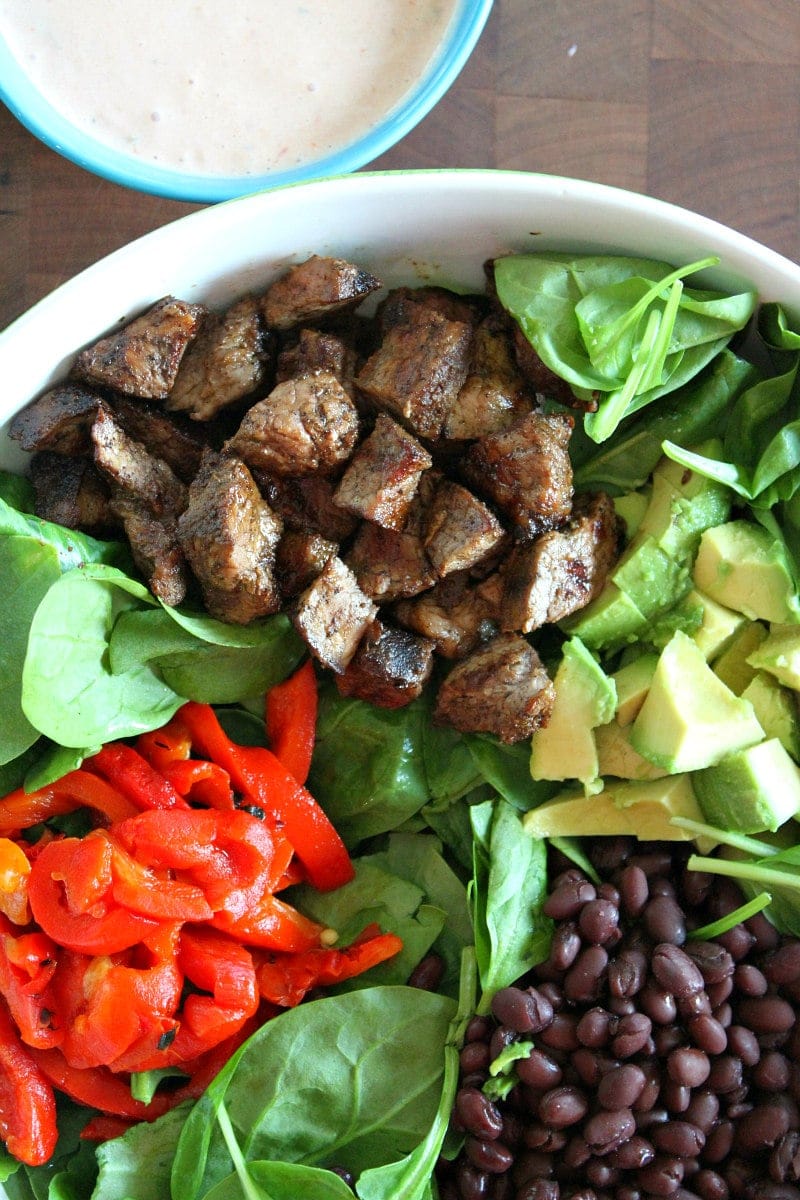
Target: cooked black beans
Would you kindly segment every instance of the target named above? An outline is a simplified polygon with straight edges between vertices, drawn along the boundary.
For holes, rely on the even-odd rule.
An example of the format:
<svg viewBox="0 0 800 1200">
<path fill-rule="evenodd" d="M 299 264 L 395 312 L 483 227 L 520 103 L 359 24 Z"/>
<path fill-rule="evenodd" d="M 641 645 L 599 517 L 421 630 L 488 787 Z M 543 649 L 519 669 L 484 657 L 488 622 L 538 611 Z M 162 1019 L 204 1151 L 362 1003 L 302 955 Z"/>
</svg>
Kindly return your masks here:
<svg viewBox="0 0 800 1200">
<path fill-rule="evenodd" d="M 443 1200 L 800 1200 L 800 1028 L 795 1015 L 800 996 L 800 941 L 780 936 L 761 914 L 711 941 L 696 940 L 691 931 L 734 910 L 743 899 L 730 880 L 686 871 L 686 846 L 598 838 L 589 855 L 600 882 L 554 854 L 552 865 L 553 888 L 544 908 L 555 924 L 548 960 L 493 997 L 490 1016 L 473 1018 L 461 1052 L 461 1080 L 452 1121 L 464 1144 L 454 1162 L 442 1160 L 436 1174 Z M 486 1085 L 490 1063 L 513 1042 L 533 1043 L 533 1050 L 513 1063 L 512 1078 L 501 1098 Z"/>
</svg>

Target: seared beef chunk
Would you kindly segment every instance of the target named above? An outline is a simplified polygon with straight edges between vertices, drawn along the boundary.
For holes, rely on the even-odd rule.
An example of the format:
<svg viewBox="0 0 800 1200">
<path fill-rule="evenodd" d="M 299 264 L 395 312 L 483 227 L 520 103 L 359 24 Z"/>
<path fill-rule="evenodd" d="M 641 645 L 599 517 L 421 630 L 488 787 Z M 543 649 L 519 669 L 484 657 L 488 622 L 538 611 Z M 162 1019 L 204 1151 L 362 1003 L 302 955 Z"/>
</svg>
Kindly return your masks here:
<svg viewBox="0 0 800 1200">
<path fill-rule="evenodd" d="M 299 598 L 293 619 L 296 628 L 314 656 L 325 666 L 337 673 L 343 672 L 353 657 L 363 634 L 375 617 L 378 608 L 361 590 L 354 575 L 336 555 L 328 560 L 319 576 Z"/>
<path fill-rule="evenodd" d="M 512 522 L 519 539 L 528 539 L 543 531 L 563 525 L 570 515 L 572 502 L 572 468 L 567 449 L 575 420 L 568 414 L 532 412 L 507 429 L 480 439 L 471 446 L 465 458 L 464 471 L 468 481 Z"/>
<path fill-rule="evenodd" d="M 141 442 L 129 436 L 107 408 L 101 407 L 98 411 L 91 432 L 94 449 L 94 460 L 98 468 L 111 484 L 139 498 L 157 518 L 176 519 L 186 505 L 186 488 L 165 461 L 152 455 Z"/>
<path fill-rule="evenodd" d="M 34 455 L 31 461 L 31 478 L 35 493 L 35 513 L 41 518 L 75 529 L 81 529 L 100 537 L 113 537 L 119 532 L 119 519 L 110 507 L 108 487 L 91 461 L 87 458 L 71 457 L 45 451 Z"/>
<path fill-rule="evenodd" d="M 329 558 L 338 552 L 337 544 L 314 533 L 291 530 L 285 530 L 278 546 L 276 564 L 277 573 L 281 592 L 284 598 L 293 598 L 309 586 L 321 572 Z"/>
<path fill-rule="evenodd" d="M 167 297 L 117 332 L 106 337 L 79 353 L 73 371 L 74 377 L 89 383 L 146 399 L 165 399 L 173 386 L 181 361 L 189 344 L 197 334 L 207 310 L 202 306 Z"/>
<path fill-rule="evenodd" d="M 171 516 L 161 519 L 153 515 L 149 507 L 139 496 L 115 485 L 112 489 L 111 507 L 122 522 L 136 566 L 147 580 L 151 591 L 165 604 L 177 607 L 185 598 L 188 586 L 188 572 L 183 551 L 178 540 L 176 522 Z"/>
<path fill-rule="evenodd" d="M 316 534 L 335 543 L 341 543 L 350 537 L 356 529 L 357 519 L 334 503 L 333 498 L 336 482 L 326 476 L 316 475 L 302 476 L 294 478 L 270 476 L 254 469 L 253 474 L 260 489 L 274 511 L 278 514 L 289 529 Z"/>
<path fill-rule="evenodd" d="M 494 575 L 477 584 L 466 572 L 457 572 L 447 577 L 431 589 L 412 599 L 400 600 L 393 607 L 394 618 L 403 626 L 433 641 L 439 654 L 448 659 L 463 658 L 482 641 L 496 633 L 499 608 L 500 588 Z"/>
<path fill-rule="evenodd" d="M 432 465 L 432 458 L 416 439 L 385 414 L 379 414 L 372 433 L 363 441 L 351 459 L 334 494 L 335 503 L 356 515 L 390 529 L 402 528 L 423 471 Z"/>
<path fill-rule="evenodd" d="M 302 328 L 295 343 L 284 348 L 278 356 L 276 382 L 321 372 L 334 375 L 351 395 L 353 377 L 355 373 L 356 357 L 354 350 L 336 332 Z"/>
<path fill-rule="evenodd" d="M 502 604 L 502 629 L 529 632 L 547 623 L 555 623 L 584 607 L 602 590 L 609 572 L 617 560 L 622 542 L 621 526 L 612 501 L 604 492 L 582 494 L 576 498 L 571 519 L 562 529 L 541 534 L 534 542 L 516 548 L 510 555 L 504 571 L 505 587 Z"/>
<path fill-rule="evenodd" d="M 436 575 L 425 552 L 419 529 L 413 524 L 401 530 L 386 529 L 372 522 L 362 522 L 345 559 L 365 593 L 381 604 L 400 598 L 416 595 L 435 584 Z"/>
<path fill-rule="evenodd" d="M 295 266 L 270 286 L 260 302 L 267 327 L 284 330 L 319 319 L 357 305 L 368 295 L 380 287 L 380 282 L 368 272 L 344 260 L 316 255 Z"/>
<path fill-rule="evenodd" d="M 445 288 L 431 285 L 418 288 L 400 287 L 391 290 L 377 308 L 376 317 L 381 333 L 385 334 L 390 328 L 407 320 L 410 306 L 421 305 L 436 311 L 451 321 L 463 322 L 469 325 L 477 325 L 486 307 L 485 296 L 465 296 Z"/>
<path fill-rule="evenodd" d="M 200 430 L 191 427 L 179 417 L 172 417 L 151 405 L 140 401 L 129 400 L 121 395 L 114 397 L 112 406 L 113 414 L 127 434 L 144 445 L 151 454 L 167 463 L 178 478 L 188 484 L 197 472 L 204 450 L 208 444 Z"/>
<path fill-rule="evenodd" d="M 361 699 L 380 707 L 392 709 L 405 706 L 420 695 L 433 667 L 434 644 L 429 640 L 386 625 L 376 619 L 365 632 L 353 658 L 343 673 L 336 677 L 337 688 L 342 695 Z"/>
<path fill-rule="evenodd" d="M 554 702 L 554 687 L 537 653 L 523 636 L 506 632 L 477 648 L 466 658 L 457 663 L 440 686 L 434 711 L 434 722 L 451 726 L 462 732 L 485 732 L 493 734 L 507 745 L 530 737 L 534 731 L 548 722 Z"/>
<path fill-rule="evenodd" d="M 549 399 L 555 400 L 566 406 L 587 411 L 596 411 L 597 401 L 584 401 L 575 396 L 569 384 L 558 376 L 543 361 L 518 325 L 514 322 L 514 347 L 516 360 L 522 373 L 536 392 Z"/>
<path fill-rule="evenodd" d="M 196 421 L 211 420 L 222 410 L 256 393 L 266 381 L 270 362 L 272 339 L 265 328 L 257 302 L 250 296 L 232 305 L 223 315 L 209 315 L 198 335 L 185 354 L 166 402 L 169 411 L 183 412 Z"/>
<path fill-rule="evenodd" d="M 275 556 L 283 525 L 263 498 L 245 464 L 235 457 L 207 451 L 189 491 L 189 503 L 179 522 L 179 536 L 186 556 L 200 584 L 206 606 L 213 616 L 232 623 L 244 624 L 277 611 L 282 603 L 275 575 Z"/>
<path fill-rule="evenodd" d="M 270 394 L 247 411 L 236 434 L 227 443 L 226 449 L 242 458 L 251 468 L 277 475 L 308 475 L 316 472 L 331 473 L 347 461 L 357 442 L 359 430 L 359 420 L 356 408 L 340 382 L 331 374 L 320 372 L 315 374 L 285 381 L 277 385 Z"/>
<path fill-rule="evenodd" d="M 467 377 L 446 418 L 442 432 L 445 439 L 462 440 L 473 440 L 507 428 L 531 410 L 535 396 L 533 390 L 523 377 L 516 363 L 512 342 L 506 323 L 493 313 L 481 322 L 475 331 Z"/>
<path fill-rule="evenodd" d="M 428 557 L 439 576 L 476 566 L 493 554 L 506 537 L 503 527 L 489 509 L 465 487 L 449 480 L 443 480 L 438 486 L 428 510 L 423 543 Z"/>
<path fill-rule="evenodd" d="M 9 436 L 18 441 L 25 451 L 49 451 L 66 456 L 91 453 L 90 431 L 101 400 L 97 393 L 79 384 L 66 383 L 53 388 L 16 414 L 9 427 Z"/>
<path fill-rule="evenodd" d="M 412 304 L 407 307 L 406 319 L 390 327 L 376 351 L 369 358 L 356 377 L 356 386 L 379 407 L 396 416 L 422 438 L 438 438 L 449 412 L 466 378 L 472 334 L 471 326 L 461 321 L 452 321 L 426 305 Z"/>
</svg>

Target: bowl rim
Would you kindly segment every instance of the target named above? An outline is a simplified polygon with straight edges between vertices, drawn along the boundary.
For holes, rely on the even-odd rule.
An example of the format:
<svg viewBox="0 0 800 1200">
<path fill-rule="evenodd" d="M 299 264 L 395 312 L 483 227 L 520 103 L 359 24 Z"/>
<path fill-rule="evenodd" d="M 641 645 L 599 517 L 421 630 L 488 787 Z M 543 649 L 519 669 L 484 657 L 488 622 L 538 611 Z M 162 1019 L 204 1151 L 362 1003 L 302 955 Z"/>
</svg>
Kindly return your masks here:
<svg viewBox="0 0 800 1200">
<path fill-rule="evenodd" d="M 38 90 L 0 33 L 0 99 L 23 126 L 49 148 L 81 167 L 112 182 L 131 189 L 189 203 L 217 203 L 272 188 L 348 173 L 363 167 L 399 142 L 439 103 L 460 74 L 477 43 L 490 14 L 494 0 L 459 0 L 449 29 L 427 70 L 412 90 L 370 130 L 348 146 L 293 169 L 248 176 L 222 176 L 194 174 L 150 164 L 104 144 L 68 119 Z"/>
</svg>

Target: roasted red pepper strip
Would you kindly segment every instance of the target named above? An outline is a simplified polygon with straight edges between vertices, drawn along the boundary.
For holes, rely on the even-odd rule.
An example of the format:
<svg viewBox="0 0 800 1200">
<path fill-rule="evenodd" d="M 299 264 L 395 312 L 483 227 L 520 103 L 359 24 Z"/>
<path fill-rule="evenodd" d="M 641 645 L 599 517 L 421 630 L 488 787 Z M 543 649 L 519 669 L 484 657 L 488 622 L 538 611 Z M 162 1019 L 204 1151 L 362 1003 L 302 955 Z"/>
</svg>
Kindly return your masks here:
<svg viewBox="0 0 800 1200">
<path fill-rule="evenodd" d="M 9 836 L 49 818 L 73 811 L 80 807 L 88 807 L 101 815 L 110 823 L 122 820 L 140 810 L 106 781 L 93 773 L 81 769 L 69 773 L 56 782 L 36 791 L 26 793 L 21 787 L 0 800 L 0 836 Z"/>
<path fill-rule="evenodd" d="M 360 974 L 400 952 L 403 944 L 400 938 L 391 933 L 381 933 L 374 927 L 375 932 L 367 931 L 353 944 L 342 949 L 317 947 L 298 954 L 259 955 L 256 972 L 260 993 L 264 998 L 281 1007 L 292 1007 L 298 1004 L 312 987 L 331 985 Z"/>
<path fill-rule="evenodd" d="M 139 735 L 136 742 L 136 747 L 139 752 L 155 769 L 163 772 L 168 765 L 190 758 L 191 751 L 191 736 L 177 713 L 167 724 L 158 730 L 148 731 Z"/>
<path fill-rule="evenodd" d="M 234 808 L 234 798 L 228 773 L 220 766 L 207 760 L 187 759 L 167 764 L 163 769 L 164 776 L 179 793 L 188 800 L 211 808 L 230 809 Z"/>
<path fill-rule="evenodd" d="M 126 1118 L 106 1115 L 99 1115 L 90 1119 L 80 1132 L 79 1139 L 94 1142 L 101 1143 L 123 1135 L 131 1128 L 134 1122 Z"/>
<path fill-rule="evenodd" d="M 175 787 L 138 752 L 123 742 L 114 742 L 106 745 L 96 754 L 86 760 L 84 765 L 107 779 L 115 788 L 132 802 L 138 810 L 187 807 L 187 803 Z"/>
<path fill-rule="evenodd" d="M 55 1100 L 52 1087 L 36 1063 L 33 1052 L 23 1046 L 13 1022 L 4 1005 L 0 1004 L 0 1137 L 5 1143 L 10 1154 L 28 1165 L 37 1166 L 46 1163 L 53 1155 L 58 1137 Z"/>
<path fill-rule="evenodd" d="M 60 838 L 48 843 L 34 859 L 28 883 L 28 896 L 34 920 L 59 945 L 87 954 L 111 954 L 125 949 L 143 940 L 159 927 L 156 921 L 103 900 L 99 901 L 92 911 L 76 912 L 69 907 L 64 880 L 74 881 L 73 866 L 76 851 L 82 841 L 74 838 Z"/>
<path fill-rule="evenodd" d="M 318 704 L 317 683 L 313 664 L 310 658 L 296 671 L 281 683 L 271 688 L 267 694 L 265 706 L 265 720 L 270 749 L 299 784 L 304 784 L 308 776 L 314 747 Z"/>
<path fill-rule="evenodd" d="M 215 914 L 211 924 L 247 944 L 273 950 L 296 952 L 319 946 L 323 927 L 273 895 L 265 893 L 256 905 L 237 918 L 224 911 Z"/>
<path fill-rule="evenodd" d="M 270 750 L 259 747 L 242 747 L 229 740 L 210 706 L 189 702 L 180 710 L 182 720 L 190 731 L 193 746 L 227 770 L 236 789 L 244 794 L 266 814 L 271 824 L 277 824 L 288 839 L 306 870 L 309 882 L 319 890 L 327 891 L 343 885 L 354 877 L 354 871 L 348 852 L 335 828 L 311 794 L 296 781 Z"/>
</svg>

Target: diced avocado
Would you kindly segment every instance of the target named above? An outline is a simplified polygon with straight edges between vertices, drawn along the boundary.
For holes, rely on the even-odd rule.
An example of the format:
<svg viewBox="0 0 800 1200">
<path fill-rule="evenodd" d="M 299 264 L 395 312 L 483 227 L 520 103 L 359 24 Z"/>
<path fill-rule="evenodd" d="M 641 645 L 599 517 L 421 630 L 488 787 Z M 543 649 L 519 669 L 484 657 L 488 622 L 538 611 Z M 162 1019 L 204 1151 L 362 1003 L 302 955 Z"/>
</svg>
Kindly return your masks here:
<svg viewBox="0 0 800 1200">
<path fill-rule="evenodd" d="M 645 636 L 652 646 L 660 650 L 669 642 L 676 631 L 680 631 L 693 638 L 702 625 L 703 617 L 703 606 L 696 591 L 692 589 L 679 599 L 670 607 L 652 619 Z"/>
<path fill-rule="evenodd" d="M 664 456 L 654 468 L 654 475 L 665 480 L 674 490 L 690 500 L 709 487 L 720 489 L 729 495 L 728 489 L 723 485 L 709 479 L 700 473 Z M 720 459 L 724 457 L 724 449 L 722 441 L 717 438 L 711 438 L 701 443 L 693 445 L 689 448 L 694 452 L 707 458 Z"/>
<path fill-rule="evenodd" d="M 653 537 L 640 531 L 623 554 L 611 574 L 611 579 L 633 602 L 639 611 L 649 618 L 662 611 L 683 596 L 691 587 L 690 563 L 673 558 L 660 548 Z"/>
<path fill-rule="evenodd" d="M 792 571 L 783 546 L 772 538 L 764 527 L 744 520 L 735 520 L 705 531 L 701 537 L 694 568 L 695 585 L 719 603 L 742 613 L 751 619 L 777 623 L 800 623 L 800 603 L 794 584 Z"/>
<path fill-rule="evenodd" d="M 642 840 L 690 840 L 690 834 L 671 824 L 671 818 L 677 816 L 700 822 L 703 818 L 688 775 L 679 775 L 652 781 L 607 781 L 603 791 L 591 796 L 575 791 L 566 791 L 526 813 L 522 819 L 524 831 L 534 837 L 604 836 L 632 835 Z"/>
<path fill-rule="evenodd" d="M 794 690 L 800 690 L 800 632 L 795 625 L 782 625 L 778 624 L 771 627 L 767 636 L 749 657 L 749 662 L 752 667 L 767 671 L 781 683 Z"/>
<path fill-rule="evenodd" d="M 724 651 L 733 639 L 734 635 L 744 626 L 746 619 L 743 615 L 718 603 L 710 597 L 694 589 L 686 597 L 687 602 L 697 601 L 701 604 L 703 612 L 701 624 L 691 636 L 709 662 Z"/>
<path fill-rule="evenodd" d="M 645 492 L 632 491 L 614 498 L 613 502 L 616 513 L 625 522 L 625 531 L 627 539 L 631 540 L 637 532 L 649 504 L 649 496 Z"/>
<path fill-rule="evenodd" d="M 725 830 L 750 834 L 766 831 L 774 831 L 800 811 L 800 771 L 778 739 L 773 738 L 726 756 L 715 765 L 694 773 L 692 780 L 695 793 L 706 823 Z"/>
<path fill-rule="evenodd" d="M 798 711 L 797 699 L 791 690 L 782 686 L 775 678 L 763 671 L 757 671 L 754 677 L 742 694 L 753 706 L 757 719 L 764 730 L 767 738 L 778 738 L 786 750 L 795 760 L 800 761 L 800 715 Z"/>
<path fill-rule="evenodd" d="M 713 672 L 737 695 L 741 695 L 755 676 L 756 668 L 749 663 L 749 656 L 754 653 L 768 636 L 767 628 L 761 623 L 756 621 L 745 624 L 737 633 L 727 648 L 712 663 Z"/>
<path fill-rule="evenodd" d="M 645 759 L 631 746 L 629 738 L 629 728 L 624 727 L 616 720 L 595 729 L 595 739 L 600 777 L 612 776 L 619 779 L 642 780 L 662 778 L 669 773 Z"/>
<path fill-rule="evenodd" d="M 636 642 L 647 624 L 647 620 L 629 597 L 612 583 L 608 581 L 599 596 L 576 614 L 561 623 L 561 628 L 566 632 L 581 639 L 588 648 L 595 650 L 615 650 Z"/>
<path fill-rule="evenodd" d="M 763 740 L 764 735 L 750 703 L 738 697 L 718 679 L 691 638 L 678 630 L 661 653 L 651 686 L 643 705 L 631 728 L 630 743 L 645 758 L 672 773 L 696 770 L 712 765 L 728 754 Z"/>
<path fill-rule="evenodd" d="M 729 489 L 711 480 L 703 479 L 704 487 L 699 486 L 691 498 L 675 490 L 667 476 L 656 471 L 653 477 L 653 488 L 651 500 L 640 526 L 639 532 L 653 537 L 659 547 L 671 557 L 680 559 L 691 558 L 695 554 L 703 531 L 728 520 L 731 506 Z"/>
<path fill-rule="evenodd" d="M 658 662 L 658 654 L 646 653 L 635 659 L 615 672 L 612 677 L 615 684 L 617 697 L 616 710 L 616 719 L 620 726 L 629 725 L 634 720 L 644 701 Z"/>
<path fill-rule="evenodd" d="M 616 700 L 616 689 L 613 681 L 603 670 L 579 638 L 572 638 L 564 644 L 561 659 L 554 678 L 555 700 L 548 724 L 534 732 L 531 742 L 530 773 L 535 780 L 556 780 L 575 779 L 589 785 L 598 777 L 598 763 L 593 728 L 613 719 Z"/>
</svg>

